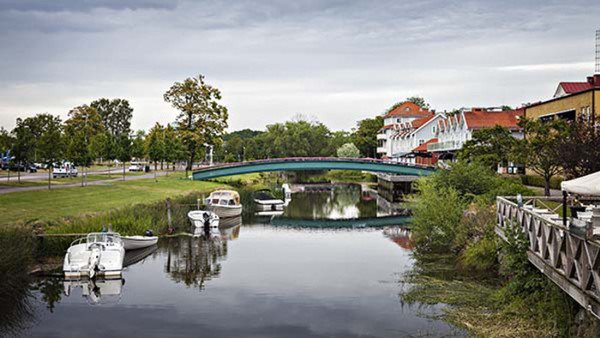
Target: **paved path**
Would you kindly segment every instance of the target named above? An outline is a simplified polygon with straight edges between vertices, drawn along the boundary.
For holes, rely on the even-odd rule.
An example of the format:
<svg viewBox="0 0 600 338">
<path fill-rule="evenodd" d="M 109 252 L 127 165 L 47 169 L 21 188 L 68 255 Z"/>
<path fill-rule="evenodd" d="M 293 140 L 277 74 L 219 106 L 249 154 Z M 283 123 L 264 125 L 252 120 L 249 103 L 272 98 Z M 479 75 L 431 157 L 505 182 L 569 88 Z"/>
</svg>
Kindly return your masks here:
<svg viewBox="0 0 600 338">
<path fill-rule="evenodd" d="M 0 194 L 6 194 L 15 192 L 30 191 L 35 191 L 48 190 L 48 185 L 41 185 L 39 186 L 20 187 L 8 186 L 0 187 Z M 116 182 L 123 181 L 123 176 L 110 179 L 102 180 L 91 181 L 87 182 L 86 186 L 91 186 L 106 185 L 110 183 Z M 155 177 L 155 173 L 149 173 L 147 174 L 131 176 L 125 176 L 125 181 L 133 180 L 153 178 Z M 51 189 L 57 189 L 75 187 L 81 187 L 81 182 L 75 182 L 77 183 L 62 184 L 52 185 Z M 160 172 L 156 172 L 157 177 L 166 175 L 166 172 Z M 174 173 L 173 171 L 168 173 Z"/>
<path fill-rule="evenodd" d="M 554 197 L 558 196 L 562 197 L 562 191 L 557 189 L 550 189 L 550 196 Z M 526 187 L 531 189 L 534 191 L 540 191 L 540 195 L 543 195 L 544 191 L 544 188 L 542 187 L 530 186 L 526 186 Z"/>
</svg>

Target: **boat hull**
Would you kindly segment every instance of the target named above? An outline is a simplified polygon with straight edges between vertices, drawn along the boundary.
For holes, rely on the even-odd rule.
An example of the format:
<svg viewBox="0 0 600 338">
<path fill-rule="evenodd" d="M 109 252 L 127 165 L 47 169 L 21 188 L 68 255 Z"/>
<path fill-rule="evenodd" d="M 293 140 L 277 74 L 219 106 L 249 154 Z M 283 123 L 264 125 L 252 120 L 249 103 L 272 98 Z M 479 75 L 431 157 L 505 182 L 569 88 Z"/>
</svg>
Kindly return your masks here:
<svg viewBox="0 0 600 338">
<path fill-rule="evenodd" d="M 242 206 L 240 205 L 235 205 L 233 206 L 210 206 L 210 210 L 220 217 L 220 218 L 224 218 L 235 217 L 240 216 L 242 213 Z"/>
<path fill-rule="evenodd" d="M 144 248 L 155 245 L 159 241 L 157 236 L 122 236 L 123 245 L 125 250 L 134 250 Z"/>
</svg>

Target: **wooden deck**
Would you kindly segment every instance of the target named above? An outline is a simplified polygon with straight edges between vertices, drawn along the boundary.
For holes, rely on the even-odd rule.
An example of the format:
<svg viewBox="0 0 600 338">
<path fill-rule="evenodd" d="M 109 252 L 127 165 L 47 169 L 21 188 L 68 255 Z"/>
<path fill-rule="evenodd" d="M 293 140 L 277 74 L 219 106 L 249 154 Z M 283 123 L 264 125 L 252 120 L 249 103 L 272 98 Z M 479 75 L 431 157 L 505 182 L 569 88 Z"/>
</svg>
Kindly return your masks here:
<svg viewBox="0 0 600 338">
<path fill-rule="evenodd" d="M 516 198 L 508 197 L 497 197 L 497 234 L 505 240 L 507 239 L 505 230 L 510 227 L 516 227 L 522 231 L 529 242 L 528 258 L 537 268 L 582 306 L 600 319 L 600 242 L 587 235 L 585 229 L 571 228 L 562 224 L 562 220 L 556 218 L 553 210 L 545 211 L 541 208 L 529 207 L 519 207 L 516 202 Z"/>
</svg>

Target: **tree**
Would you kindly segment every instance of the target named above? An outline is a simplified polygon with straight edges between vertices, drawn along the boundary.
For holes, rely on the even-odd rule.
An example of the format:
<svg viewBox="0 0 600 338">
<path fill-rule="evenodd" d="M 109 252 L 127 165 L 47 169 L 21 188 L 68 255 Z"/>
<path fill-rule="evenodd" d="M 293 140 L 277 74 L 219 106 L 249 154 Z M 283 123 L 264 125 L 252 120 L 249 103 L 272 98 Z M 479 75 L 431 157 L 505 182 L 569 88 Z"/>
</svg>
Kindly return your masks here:
<svg viewBox="0 0 600 338">
<path fill-rule="evenodd" d="M 64 128 L 66 149 L 65 157 L 76 165 L 85 169 L 91 165 L 94 158 L 93 150 L 91 144 L 92 141 L 96 135 L 104 133 L 105 129 L 100 115 L 94 107 L 83 105 L 75 108 L 68 112 L 69 118 L 65 122 Z M 82 173 L 82 185 L 83 187 L 86 174 Z"/>
<path fill-rule="evenodd" d="M 377 143 L 377 136 L 378 132 L 383 126 L 383 117 L 377 116 L 378 117 L 364 119 L 358 122 L 358 128 L 353 131 L 352 137 L 352 141 L 357 147 L 361 151 L 362 156 L 367 157 L 376 157 Z"/>
<path fill-rule="evenodd" d="M 40 129 L 40 134 L 37 140 L 36 145 L 37 155 L 39 159 L 48 164 L 48 188 L 51 189 L 51 180 L 52 170 L 54 163 L 62 159 L 64 151 L 63 136 L 62 138 L 63 127 L 62 122 L 59 116 L 55 116 L 48 114 L 39 114 L 32 118 L 34 124 Z"/>
<path fill-rule="evenodd" d="M 550 196 L 550 179 L 561 171 L 561 162 L 559 148 L 561 140 L 565 133 L 566 125 L 563 120 L 555 120 L 548 122 L 544 122 L 537 120 L 522 119 L 519 124 L 524 130 L 526 138 L 517 143 L 517 149 L 522 158 L 522 162 L 539 175 L 543 177 L 545 183 L 544 192 L 546 196 Z"/>
<path fill-rule="evenodd" d="M 167 167 L 177 161 L 182 157 L 181 153 L 182 149 L 182 145 L 179 141 L 176 131 L 169 123 L 163 130 L 163 158 L 167 163 Z"/>
<path fill-rule="evenodd" d="M 429 110 L 430 108 L 429 102 L 428 104 L 425 100 L 425 99 L 419 96 L 411 96 L 406 99 L 405 102 L 411 102 L 417 105 L 421 108 L 425 110 Z"/>
<path fill-rule="evenodd" d="M 558 148 L 559 156 L 565 175 L 570 178 L 574 178 L 587 175 L 600 170 L 600 149 L 597 144 L 600 144 L 600 134 L 595 126 L 587 121 L 580 119 L 567 125 L 565 132 L 560 140 Z"/>
<path fill-rule="evenodd" d="M 347 143 L 352 143 L 352 137 L 351 133 L 341 130 L 343 131 L 336 131 L 331 133 L 330 144 L 330 148 L 335 150 L 339 149 L 342 146 Z"/>
<path fill-rule="evenodd" d="M 360 152 L 358 148 L 352 143 L 347 143 L 338 148 L 337 151 L 337 155 L 338 157 L 351 158 L 356 158 L 360 156 Z"/>
<path fill-rule="evenodd" d="M 37 135 L 39 135 L 41 131 L 39 130 L 40 126 L 36 124 L 37 120 L 30 118 L 25 119 L 25 120 L 18 118 L 15 127 L 12 131 L 13 141 L 11 145 L 11 155 L 15 157 L 15 162 L 20 165 L 27 162 L 33 158 L 36 150 Z M 20 182 L 20 168 L 17 169 L 18 182 Z"/>
<path fill-rule="evenodd" d="M 97 159 L 107 159 L 110 157 L 111 149 L 111 140 L 109 132 L 104 132 L 93 136 L 90 141 L 89 147 L 92 158 Z"/>
<path fill-rule="evenodd" d="M 92 102 L 90 106 L 96 109 L 100 116 L 104 126 L 111 136 L 118 138 L 124 135 L 129 135 L 131 131 L 130 129 L 133 110 L 130 106 L 128 101 L 123 99 L 114 99 L 110 100 L 105 98 L 101 98 Z"/>
<path fill-rule="evenodd" d="M 206 83 L 202 74 L 194 78 L 188 78 L 182 82 L 176 82 L 164 95 L 164 100 L 169 103 L 180 112 L 176 120 L 178 128 L 178 132 L 183 143 L 187 147 L 188 159 L 186 171 L 191 169 L 199 148 L 206 143 L 214 145 L 220 143 L 222 134 L 227 126 L 228 112 L 226 107 L 220 104 L 221 96 L 221 92 L 216 88 Z"/>
<path fill-rule="evenodd" d="M 164 159 L 164 151 L 165 147 L 164 140 L 164 129 L 162 125 L 157 122 L 150 130 L 146 138 L 146 152 L 150 161 L 154 162 L 155 172 L 157 169 L 157 163 Z"/>
<path fill-rule="evenodd" d="M 122 168 L 123 180 L 125 180 L 126 172 L 126 162 L 131 160 L 131 140 L 129 135 L 123 134 L 116 138 L 115 137 L 116 143 L 116 149 L 117 149 L 116 153 L 117 159 L 122 163 Z"/>
<path fill-rule="evenodd" d="M 507 164 L 514 156 L 515 147 L 517 143 L 517 139 L 513 137 L 508 129 L 500 126 L 475 130 L 472 135 L 472 139 L 465 142 L 458 154 L 458 159 L 478 161 L 495 170 L 499 164 L 503 165 Z"/>
<path fill-rule="evenodd" d="M 132 141 L 131 146 L 131 157 L 140 160 L 144 158 L 146 154 L 145 144 L 144 140 L 145 136 L 145 132 L 142 130 L 138 130 L 135 135 Z"/>
</svg>

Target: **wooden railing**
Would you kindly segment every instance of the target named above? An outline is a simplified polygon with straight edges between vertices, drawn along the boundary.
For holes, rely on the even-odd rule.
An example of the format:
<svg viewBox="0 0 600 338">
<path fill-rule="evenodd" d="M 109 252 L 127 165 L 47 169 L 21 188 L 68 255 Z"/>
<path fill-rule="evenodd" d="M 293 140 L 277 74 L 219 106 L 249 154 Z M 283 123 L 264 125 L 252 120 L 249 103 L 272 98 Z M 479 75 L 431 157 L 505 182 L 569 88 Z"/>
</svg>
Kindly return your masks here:
<svg viewBox="0 0 600 338">
<path fill-rule="evenodd" d="M 538 213 L 534 209 L 518 206 L 514 197 L 497 197 L 497 224 L 496 233 L 506 241 L 509 233 L 506 229 L 516 227 L 521 230 L 529 242 L 529 249 L 527 253 L 530 262 L 568 294 L 583 307 L 600 319 L 600 242 L 586 237 L 586 231 L 565 226 L 554 218 Z M 531 204 L 531 199 L 524 201 L 523 205 Z"/>
</svg>

